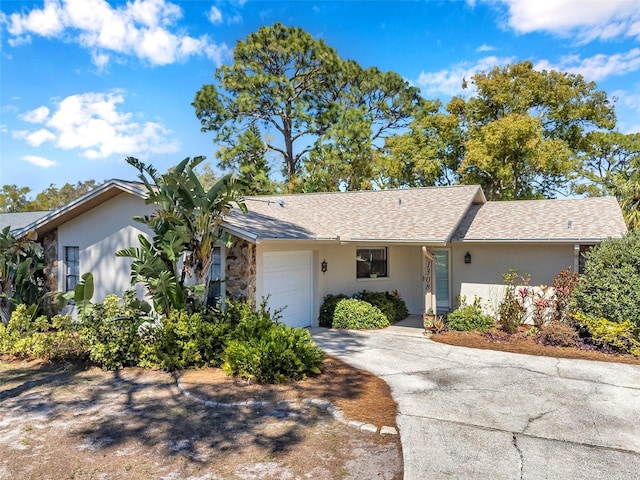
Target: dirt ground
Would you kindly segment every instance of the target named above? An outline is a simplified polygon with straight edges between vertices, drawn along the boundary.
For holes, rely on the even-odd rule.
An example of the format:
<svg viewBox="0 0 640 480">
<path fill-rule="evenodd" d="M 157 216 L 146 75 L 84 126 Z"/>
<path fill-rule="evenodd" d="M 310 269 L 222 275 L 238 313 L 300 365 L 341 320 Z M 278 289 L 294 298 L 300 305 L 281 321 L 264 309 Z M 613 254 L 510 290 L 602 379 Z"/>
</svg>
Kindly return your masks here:
<svg viewBox="0 0 640 480">
<path fill-rule="evenodd" d="M 327 412 L 302 403 L 303 398 L 325 399 L 342 409 L 346 418 L 382 426 L 395 426 L 397 407 L 385 382 L 370 374 L 353 368 L 333 358 L 326 358 L 324 374 L 301 382 L 276 386 L 254 385 L 226 376 L 214 369 L 188 371 L 180 376 L 181 385 L 192 394 L 190 398 L 180 393 L 174 377 L 162 372 L 134 369 L 109 372 L 77 365 L 19 361 L 0 358 L 0 479 L 148 479 L 187 480 L 251 479 L 401 479 L 403 475 L 400 437 L 362 432 L 334 420 Z M 271 402 L 261 409 L 237 408 L 226 409 L 210 408 L 192 398 L 226 403 L 256 400 Z"/>
<path fill-rule="evenodd" d="M 578 348 L 545 346 L 536 342 L 532 336 L 526 336 L 526 327 L 515 334 L 510 336 L 496 330 L 492 331 L 491 339 L 479 332 L 469 332 L 449 331 L 432 335 L 431 339 L 437 342 L 453 345 L 474 348 L 495 350 L 508 352 L 560 358 L 572 358 L 632 364 L 640 364 L 640 358 L 630 355 L 612 354 L 591 350 L 586 350 Z"/>
</svg>

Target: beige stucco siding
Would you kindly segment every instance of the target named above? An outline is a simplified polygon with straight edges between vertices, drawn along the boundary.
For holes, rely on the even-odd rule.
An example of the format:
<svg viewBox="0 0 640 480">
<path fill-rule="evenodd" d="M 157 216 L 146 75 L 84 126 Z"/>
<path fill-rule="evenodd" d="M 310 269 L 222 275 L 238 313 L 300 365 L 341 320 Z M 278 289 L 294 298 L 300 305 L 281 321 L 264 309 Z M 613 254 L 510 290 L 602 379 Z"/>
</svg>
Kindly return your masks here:
<svg viewBox="0 0 640 480">
<path fill-rule="evenodd" d="M 131 259 L 114 257 L 116 251 L 138 245 L 138 234 L 148 232 L 143 225 L 133 220 L 133 215 L 142 215 L 153 212 L 153 207 L 146 205 L 142 199 L 126 194 L 121 194 L 111 199 L 58 227 L 58 284 L 60 290 L 64 290 L 66 269 L 64 255 L 66 246 L 79 246 L 79 262 L 80 274 L 91 272 L 94 277 L 95 289 L 93 301 L 100 302 L 109 294 L 114 293 L 121 296 L 126 289 L 130 287 L 130 271 Z"/>
<path fill-rule="evenodd" d="M 347 244 L 296 241 L 292 242 L 284 241 L 264 242 L 257 244 L 257 263 L 256 296 L 258 300 L 264 296 L 265 287 L 261 273 L 263 269 L 263 256 L 265 252 L 308 250 L 313 252 L 312 268 L 313 282 L 314 314 L 316 322 L 320 306 L 325 295 L 343 293 L 349 295 L 363 290 L 376 291 L 388 291 L 397 290 L 405 301 L 411 313 L 422 313 L 424 298 L 422 291 L 422 255 L 420 247 L 412 246 L 388 246 L 388 277 L 372 279 L 356 279 L 356 248 L 361 247 L 369 247 L 373 245 L 351 243 Z M 328 267 L 326 274 L 321 272 L 320 265 L 323 260 L 327 261 Z"/>
<path fill-rule="evenodd" d="M 574 244 L 519 244 L 513 243 L 491 244 L 453 243 L 451 251 L 452 293 L 452 303 L 461 292 L 469 297 L 469 292 L 487 292 L 479 296 L 486 297 L 491 290 L 494 296 L 503 290 L 491 287 L 504 285 L 502 275 L 512 268 L 516 269 L 522 274 L 527 273 L 531 274 L 531 285 L 538 285 L 542 284 L 551 285 L 553 280 L 560 270 L 574 266 Z M 472 261 L 469 265 L 464 263 L 464 257 L 467 252 L 471 253 Z"/>
</svg>

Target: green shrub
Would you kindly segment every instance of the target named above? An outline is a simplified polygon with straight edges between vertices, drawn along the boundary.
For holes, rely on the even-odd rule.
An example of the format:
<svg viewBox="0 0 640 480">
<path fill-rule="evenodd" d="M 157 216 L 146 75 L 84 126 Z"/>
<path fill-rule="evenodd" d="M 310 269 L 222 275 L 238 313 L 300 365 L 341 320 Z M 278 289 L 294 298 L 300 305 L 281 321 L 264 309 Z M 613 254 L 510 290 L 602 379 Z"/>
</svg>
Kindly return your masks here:
<svg viewBox="0 0 640 480">
<path fill-rule="evenodd" d="M 312 340 L 308 330 L 296 328 L 272 321 L 263 301 L 259 310 L 251 312 L 245 309 L 246 315 L 240 320 L 233 333 L 233 339 L 227 342 L 223 355 L 223 369 L 228 373 L 263 383 L 282 383 L 288 380 L 304 379 L 307 375 L 320 373 L 324 354 Z"/>
<path fill-rule="evenodd" d="M 35 308 L 20 304 L 14 310 L 7 325 L 0 323 L 0 353 L 26 358 L 65 359 L 84 356 L 84 348 L 74 329 L 72 317 L 58 315 L 49 321 L 46 316 L 34 316 Z"/>
<path fill-rule="evenodd" d="M 447 318 L 447 326 L 450 330 L 467 331 L 486 331 L 496 325 L 493 318 L 487 315 L 483 314 L 481 309 L 476 305 L 463 305 L 456 310 L 450 313 Z"/>
<path fill-rule="evenodd" d="M 629 320 L 636 328 L 640 328 L 640 267 L 640 231 L 631 231 L 624 238 L 607 240 L 592 248 L 585 256 L 585 266 L 584 273 L 580 276 L 572 296 L 572 305 L 574 309 L 591 318 L 605 318 L 613 322 L 621 323 Z"/>
<path fill-rule="evenodd" d="M 593 344 L 605 350 L 613 350 L 625 353 L 630 353 L 636 356 L 640 356 L 640 341 L 639 330 L 629 319 L 622 322 L 615 322 L 602 318 L 594 318 L 580 313 L 574 314 L 574 319 L 579 328 L 588 335 Z"/>
<path fill-rule="evenodd" d="M 526 309 L 524 305 L 525 299 L 531 294 L 528 286 L 530 279 L 530 274 L 520 275 L 517 269 L 511 269 L 505 274 L 503 274 L 503 281 L 507 286 L 504 297 L 501 302 L 498 308 L 498 323 L 501 329 L 507 333 L 512 334 L 517 332 L 519 326 L 525 321 Z"/>
<path fill-rule="evenodd" d="M 579 337 L 577 331 L 569 325 L 555 321 L 542 328 L 535 336 L 535 341 L 540 344 L 549 346 L 568 347 L 575 347 L 579 341 Z"/>
<path fill-rule="evenodd" d="M 389 325 L 389 321 L 382 311 L 378 308 L 365 301 L 350 298 L 352 299 L 343 299 L 339 301 L 335 309 L 332 328 L 359 329 L 372 329 L 383 328 Z"/>
<path fill-rule="evenodd" d="M 397 291 L 391 293 L 387 292 L 375 292 L 363 291 L 353 296 L 356 298 L 365 301 L 379 308 L 391 324 L 396 323 L 404 319 L 408 316 L 408 310 L 406 304 Z"/>
<path fill-rule="evenodd" d="M 142 347 L 138 329 L 147 319 L 146 313 L 138 310 L 131 305 L 131 298 L 126 298 L 122 304 L 117 295 L 108 295 L 103 302 L 94 304 L 92 308 L 81 315 L 79 333 L 81 338 L 88 350 L 89 359 L 95 364 L 107 370 L 112 370 L 137 365 L 139 360 Z"/>
<path fill-rule="evenodd" d="M 325 296 L 323 303 L 320 309 L 319 320 L 319 326 L 324 327 L 331 328 L 333 323 L 334 313 L 336 306 L 340 300 L 345 299 L 350 297 L 342 294 L 334 295 L 329 294 Z"/>
<path fill-rule="evenodd" d="M 204 310 L 200 312 L 192 313 L 185 311 L 173 310 L 169 317 L 165 317 L 159 323 L 159 327 L 154 331 L 150 331 L 142 350 L 139 365 L 145 367 L 156 367 L 168 370 L 184 369 L 192 367 L 217 366 L 221 365 L 221 359 L 225 344 L 230 337 L 232 326 L 228 319 L 218 312 L 213 310 Z"/>
</svg>

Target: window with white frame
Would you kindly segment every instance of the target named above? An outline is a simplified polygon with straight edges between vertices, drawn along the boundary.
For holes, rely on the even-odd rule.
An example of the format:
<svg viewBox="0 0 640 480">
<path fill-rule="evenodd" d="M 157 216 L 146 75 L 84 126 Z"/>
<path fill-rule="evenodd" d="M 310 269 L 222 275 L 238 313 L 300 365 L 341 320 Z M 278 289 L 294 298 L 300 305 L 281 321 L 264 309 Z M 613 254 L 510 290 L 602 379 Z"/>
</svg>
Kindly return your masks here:
<svg viewBox="0 0 640 480">
<path fill-rule="evenodd" d="M 66 291 L 74 290 L 79 280 L 79 247 L 75 246 L 65 246 L 64 251 L 65 255 L 64 259 L 65 263 L 65 287 Z"/>
<path fill-rule="evenodd" d="M 387 247 L 378 247 L 376 248 L 357 248 L 356 253 L 357 278 L 372 278 L 387 277 L 388 275 L 387 260 Z"/>
</svg>

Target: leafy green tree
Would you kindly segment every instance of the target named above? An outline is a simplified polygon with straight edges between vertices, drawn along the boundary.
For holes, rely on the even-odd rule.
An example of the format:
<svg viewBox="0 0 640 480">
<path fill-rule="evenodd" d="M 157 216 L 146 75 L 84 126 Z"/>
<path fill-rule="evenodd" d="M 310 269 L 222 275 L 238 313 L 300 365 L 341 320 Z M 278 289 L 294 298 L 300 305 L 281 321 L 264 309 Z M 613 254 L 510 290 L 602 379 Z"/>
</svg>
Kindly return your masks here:
<svg viewBox="0 0 640 480">
<path fill-rule="evenodd" d="M 625 134 L 615 131 L 595 131 L 589 133 L 586 137 L 587 148 L 581 158 L 583 170 L 578 180 L 574 183 L 573 188 L 575 193 L 591 196 L 612 195 L 616 196 L 620 203 L 629 228 L 636 228 L 640 223 L 640 160 L 640 133 Z"/>
<path fill-rule="evenodd" d="M 345 135 L 354 135 L 353 142 L 362 137 L 361 129 L 368 130 L 368 140 L 371 144 L 408 124 L 415 108 L 423 103 L 417 88 L 411 87 L 398 75 L 392 72 L 381 72 L 375 68 L 364 69 L 354 62 L 342 60 L 333 49 L 301 29 L 277 23 L 270 27 L 263 27 L 237 44 L 234 50 L 234 64 L 216 69 L 216 84 L 205 85 L 197 92 L 193 105 L 204 131 L 215 131 L 214 141 L 230 148 L 238 144 L 238 135 L 254 124 L 265 128 L 268 134 L 265 144 L 267 150 L 281 157 L 283 162 L 283 173 L 290 189 L 296 189 L 303 166 L 312 150 L 321 150 Z M 360 117 L 357 130 L 344 123 L 346 117 L 350 118 L 356 111 Z M 360 161 L 362 151 L 353 152 Z"/>
<path fill-rule="evenodd" d="M 187 276 L 193 276 L 193 282 L 200 287 L 197 291 L 201 299 L 208 286 L 214 247 L 221 234 L 219 226 L 234 203 L 244 212 L 246 208 L 234 179 L 228 174 L 209 189 L 204 188 L 194 169 L 204 161 L 204 157 L 187 158 L 161 176 L 155 168 L 129 156 L 126 161 L 138 170 L 140 179 L 147 189 L 147 203 L 157 207 L 154 214 L 134 218 L 147 226 L 155 233 L 152 242 L 140 237 L 140 247 L 118 251 L 117 256 L 134 258 L 131 283 L 142 282 L 147 286 L 156 306 L 168 315 L 172 308 L 181 308 L 194 291 L 188 287 Z M 179 268 L 178 261 L 185 252 L 183 267 Z"/>
<path fill-rule="evenodd" d="M 440 111 L 440 103 L 434 103 L 425 107 L 416 117 L 405 134 L 387 138 L 383 152 L 375 161 L 376 185 L 381 188 L 418 187 L 454 184 L 459 182 L 459 176 L 456 172 L 464 155 L 464 136 L 459 128 L 457 116 Z"/>
<path fill-rule="evenodd" d="M 270 178 L 270 166 L 266 157 L 267 149 L 257 125 L 251 124 L 245 132 L 239 134 L 237 138 L 237 144 L 229 148 L 223 147 L 216 152 L 216 156 L 220 159 L 220 166 L 223 170 L 230 171 L 234 173 L 240 185 L 244 185 L 244 194 L 266 194 L 275 193 L 276 185 Z"/>
<path fill-rule="evenodd" d="M 605 92 L 597 90 L 595 83 L 586 81 L 579 75 L 554 71 L 535 71 L 531 62 L 524 61 L 474 75 L 471 80 L 477 91 L 471 98 L 454 97 L 447 105 L 445 111 L 439 111 L 431 118 L 426 115 L 418 116 L 406 135 L 389 142 L 388 154 L 402 165 L 411 165 L 409 158 L 412 154 L 421 161 L 417 169 L 419 182 L 439 184 L 444 179 L 459 179 L 460 183 L 481 184 L 488 198 L 494 200 L 522 198 L 554 197 L 559 191 L 565 191 L 576 172 L 581 171 L 579 155 L 588 148 L 587 133 L 599 129 L 612 129 L 615 125 L 615 114 Z"/>
<path fill-rule="evenodd" d="M 36 232 L 30 232 L 21 237 L 16 237 L 10 233 L 10 226 L 6 226 L 0 233 L 0 320 L 6 325 L 10 318 L 11 312 L 16 305 L 23 303 L 29 305 L 36 305 L 44 294 L 44 285 L 42 273 L 44 258 L 41 246 L 36 241 Z"/>
<path fill-rule="evenodd" d="M 480 180 L 489 199 L 497 199 L 550 197 L 566 186 L 577 166 L 577 154 L 585 149 L 585 137 L 588 130 L 600 128 L 609 129 L 615 125 L 615 114 L 605 92 L 596 90 L 595 83 L 585 81 L 581 75 L 552 71 L 535 71 L 531 62 L 525 61 L 500 68 L 496 67 L 489 72 L 476 74 L 472 78 L 478 93 L 466 101 L 454 98 L 449 110 L 458 115 L 460 128 L 466 135 L 466 155 L 458 170 L 462 183 L 474 183 Z M 485 162 L 493 158 L 493 168 L 486 168 Z M 490 142 L 482 153 L 481 142 Z"/>
<path fill-rule="evenodd" d="M 634 162 L 640 162 L 640 133 L 626 134 L 616 131 L 596 131 L 588 133 L 585 139 L 586 149 L 581 157 L 583 171 L 581 177 L 582 181 L 574 186 L 575 193 L 586 194 L 590 196 L 597 196 L 615 193 L 621 181 L 625 181 L 629 178 Z"/>
<path fill-rule="evenodd" d="M 15 185 L 3 185 L 0 191 L 0 213 L 11 213 L 24 211 L 28 203 L 27 196 L 31 190 L 29 187 L 19 187 Z"/>
<path fill-rule="evenodd" d="M 469 184 L 480 184 L 490 200 L 502 200 L 536 198 L 550 196 L 561 187 L 570 173 L 576 166 L 571 152 L 566 143 L 559 139 L 544 139 L 540 119 L 524 114 L 509 114 L 479 128 L 469 139 L 466 144 L 466 154 L 458 170 L 462 175 L 461 182 Z"/>
<path fill-rule="evenodd" d="M 30 211 L 49 210 L 54 210 L 59 208 L 94 189 L 98 184 L 92 179 L 85 181 L 80 181 L 75 184 L 65 183 L 62 187 L 58 188 L 53 184 L 41 192 L 36 195 L 35 199 L 29 202 L 26 209 Z"/>
</svg>

